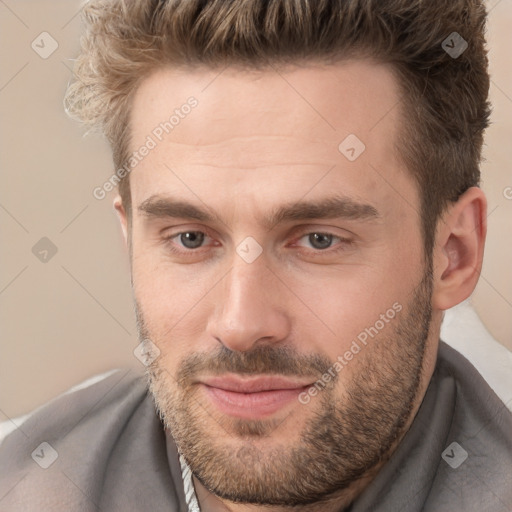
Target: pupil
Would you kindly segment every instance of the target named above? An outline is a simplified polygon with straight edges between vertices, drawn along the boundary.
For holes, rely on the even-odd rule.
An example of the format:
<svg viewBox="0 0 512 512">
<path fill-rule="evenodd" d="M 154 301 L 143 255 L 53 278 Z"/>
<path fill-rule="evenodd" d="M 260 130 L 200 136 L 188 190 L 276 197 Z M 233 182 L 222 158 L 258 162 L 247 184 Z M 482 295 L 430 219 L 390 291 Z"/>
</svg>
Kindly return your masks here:
<svg viewBox="0 0 512 512">
<path fill-rule="evenodd" d="M 328 235 L 319 233 L 314 233 L 309 235 L 309 240 L 312 246 L 318 249 L 323 249 L 327 248 L 331 245 L 332 241 L 332 235 Z"/>
<path fill-rule="evenodd" d="M 188 248 L 195 248 L 200 247 L 204 239 L 204 234 L 200 232 L 189 232 L 181 234 L 180 238 L 183 245 Z"/>
</svg>

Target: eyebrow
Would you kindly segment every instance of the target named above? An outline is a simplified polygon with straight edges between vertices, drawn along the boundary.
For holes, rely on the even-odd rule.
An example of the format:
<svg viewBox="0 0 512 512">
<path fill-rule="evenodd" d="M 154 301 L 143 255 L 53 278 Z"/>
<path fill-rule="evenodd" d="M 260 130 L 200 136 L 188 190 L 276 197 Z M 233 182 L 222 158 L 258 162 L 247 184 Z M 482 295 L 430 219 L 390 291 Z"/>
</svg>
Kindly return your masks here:
<svg viewBox="0 0 512 512">
<path fill-rule="evenodd" d="M 372 205 L 358 202 L 343 196 L 334 196 L 314 201 L 299 201 L 286 204 L 278 207 L 267 217 L 263 220 L 262 225 L 270 230 L 278 224 L 293 221 L 300 221 L 316 219 L 322 219 L 341 218 L 360 221 L 375 220 L 381 217 L 377 209 Z M 223 223 L 219 217 L 207 209 L 203 209 L 185 201 L 166 196 L 154 195 L 140 203 L 138 211 L 148 218 L 178 218 L 191 219 L 203 222 L 218 222 Z"/>
</svg>

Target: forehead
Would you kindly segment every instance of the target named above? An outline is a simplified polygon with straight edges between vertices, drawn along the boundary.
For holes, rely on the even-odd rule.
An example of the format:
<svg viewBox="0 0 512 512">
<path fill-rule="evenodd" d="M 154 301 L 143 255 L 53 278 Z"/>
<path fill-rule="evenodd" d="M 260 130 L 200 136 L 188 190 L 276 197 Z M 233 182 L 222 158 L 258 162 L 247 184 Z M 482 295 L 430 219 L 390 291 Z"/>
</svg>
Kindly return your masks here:
<svg viewBox="0 0 512 512">
<path fill-rule="evenodd" d="M 386 115 L 398 102 L 398 87 L 391 68 L 386 65 L 364 60 L 349 60 L 330 65 L 313 65 L 282 68 L 276 66 L 262 70 L 242 70 L 235 68 L 213 69 L 201 67 L 197 68 L 164 68 L 156 71 L 142 82 L 135 96 L 132 112 L 132 131 L 134 138 L 148 133 L 159 123 L 165 120 L 191 96 L 197 99 L 199 107 L 186 123 L 180 123 L 167 139 L 179 142 L 188 142 L 194 139 L 197 128 L 215 122 L 215 130 L 209 130 L 208 142 L 214 142 L 227 136 L 261 133 L 272 134 L 292 133 L 298 137 L 304 136 L 310 139 L 323 139 L 332 137 L 334 142 L 345 133 L 357 133 L 363 138 L 368 138 L 369 134 L 386 116 L 392 125 L 394 118 Z M 254 126 L 255 117 L 264 123 Z"/>
<path fill-rule="evenodd" d="M 351 195 L 362 197 L 365 190 L 375 189 L 382 185 L 382 174 L 385 180 L 412 182 L 398 159 L 396 143 L 401 116 L 398 85 L 389 66 L 359 59 L 332 64 L 247 71 L 233 68 L 217 69 L 197 68 L 161 69 L 143 81 L 134 98 L 131 115 L 131 151 L 135 151 L 152 138 L 154 146 L 131 173 L 133 203 L 139 203 L 162 187 L 176 185 L 176 176 L 185 171 L 189 180 L 206 191 L 213 183 L 248 190 L 270 180 L 282 189 L 286 184 L 290 196 L 301 193 L 303 186 L 295 187 L 296 182 L 312 183 L 315 178 L 331 169 L 336 168 L 323 183 L 324 188 L 339 182 Z M 365 149 L 354 162 L 347 158 L 352 147 L 358 152 Z M 381 194 L 392 195 L 393 191 L 380 188 Z M 183 108 L 192 98 L 195 106 Z"/>
</svg>

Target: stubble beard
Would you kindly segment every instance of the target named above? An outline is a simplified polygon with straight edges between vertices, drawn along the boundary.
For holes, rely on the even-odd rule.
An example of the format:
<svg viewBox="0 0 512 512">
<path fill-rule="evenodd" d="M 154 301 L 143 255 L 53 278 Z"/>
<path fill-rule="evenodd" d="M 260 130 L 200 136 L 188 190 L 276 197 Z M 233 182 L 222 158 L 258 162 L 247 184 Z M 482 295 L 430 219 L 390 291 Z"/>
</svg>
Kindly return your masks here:
<svg viewBox="0 0 512 512">
<path fill-rule="evenodd" d="M 300 376 L 311 375 L 321 376 L 333 363 L 324 357 L 314 356 L 305 357 L 282 347 L 265 346 L 246 353 L 234 352 L 222 347 L 218 353 L 194 354 L 181 361 L 176 376 L 172 376 L 161 364 L 161 358 L 157 358 L 147 369 L 150 390 L 161 418 L 193 473 L 206 489 L 221 498 L 240 503 L 274 506 L 303 506 L 331 499 L 360 479 L 385 458 L 403 435 L 418 397 L 420 379 L 431 320 L 432 276 L 427 270 L 412 298 L 401 313 L 349 364 L 354 365 L 353 378 L 339 390 L 333 381 L 306 405 L 296 404 L 289 417 L 309 416 L 299 433 L 287 433 L 287 442 L 278 443 L 272 440 L 273 433 L 286 432 L 287 418 L 263 420 L 247 420 L 223 416 L 200 398 L 198 391 L 191 381 L 207 369 L 219 374 L 227 372 L 250 374 L 262 373 Z M 141 310 L 136 306 L 140 339 L 151 339 L 151 333 L 147 332 Z"/>
</svg>

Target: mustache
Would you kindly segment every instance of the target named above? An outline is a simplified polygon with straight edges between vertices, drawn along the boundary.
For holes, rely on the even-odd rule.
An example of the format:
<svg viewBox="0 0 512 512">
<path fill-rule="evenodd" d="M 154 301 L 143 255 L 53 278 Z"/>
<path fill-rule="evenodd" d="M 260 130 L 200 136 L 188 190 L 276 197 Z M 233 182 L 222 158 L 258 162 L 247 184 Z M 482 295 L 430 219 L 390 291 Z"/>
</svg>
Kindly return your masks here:
<svg viewBox="0 0 512 512">
<path fill-rule="evenodd" d="M 318 355 L 304 355 L 291 348 L 287 347 L 260 346 L 246 352 L 235 352 L 221 345 L 216 351 L 196 353 L 188 356 L 180 363 L 176 378 L 180 385 L 190 384 L 197 376 L 206 374 L 216 376 L 228 373 L 235 373 L 240 375 L 271 374 L 299 377 L 308 377 L 317 378 L 326 372 L 332 366 L 332 362 L 327 357 Z"/>
</svg>

